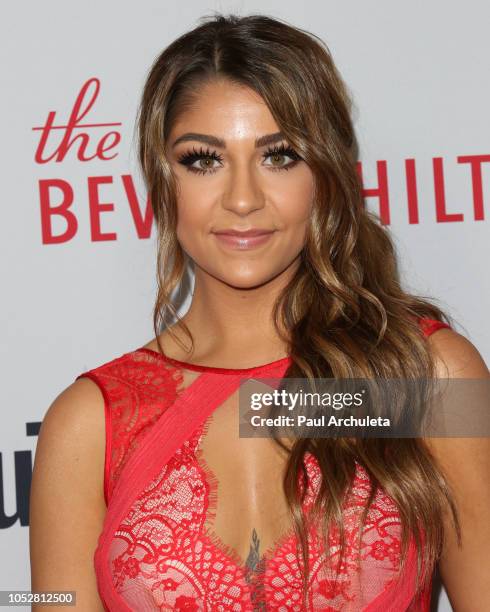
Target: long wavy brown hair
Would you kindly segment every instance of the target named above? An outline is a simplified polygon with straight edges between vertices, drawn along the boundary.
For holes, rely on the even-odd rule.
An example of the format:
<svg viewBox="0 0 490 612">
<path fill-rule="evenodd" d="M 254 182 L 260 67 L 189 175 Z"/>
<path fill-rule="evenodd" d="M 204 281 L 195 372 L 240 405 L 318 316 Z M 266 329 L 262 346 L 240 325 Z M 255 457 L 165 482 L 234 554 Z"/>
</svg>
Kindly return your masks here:
<svg viewBox="0 0 490 612">
<path fill-rule="evenodd" d="M 171 316 L 192 341 L 192 335 L 178 314 L 174 295 L 185 279 L 188 260 L 176 237 L 177 208 L 175 179 L 164 151 L 175 118 L 192 103 L 201 86 L 213 79 L 224 79 L 249 87 L 263 98 L 284 136 L 312 170 L 316 184 L 312 216 L 298 270 L 276 302 L 273 315 L 279 335 L 286 328 L 291 365 L 284 378 L 359 378 L 430 379 L 436 376 L 434 359 L 417 320 L 425 316 L 454 325 L 450 317 L 427 298 L 410 294 L 401 287 L 393 241 L 376 216 L 365 209 L 357 166 L 358 150 L 351 117 L 353 101 L 324 42 L 311 33 L 265 15 L 234 16 L 216 13 L 203 17 L 200 25 L 176 39 L 155 60 L 146 79 L 138 116 L 139 156 L 158 231 L 157 296 L 152 321 L 159 346 L 159 330 Z M 342 545 L 338 566 L 344 553 L 342 501 L 351 487 L 357 462 L 367 470 L 371 481 L 371 495 L 362 518 L 362 523 L 379 487 L 391 497 L 399 509 L 402 528 L 401 569 L 404 565 L 409 537 L 414 537 L 417 549 L 417 587 L 425 588 L 442 549 L 444 533 L 442 518 L 449 508 L 459 538 L 461 534 L 452 492 L 422 436 L 409 438 L 296 438 L 290 449 L 283 484 L 304 560 L 303 587 L 304 603 L 308 584 L 308 559 L 307 520 L 302 511 L 297 479 L 306 449 L 316 455 L 323 477 L 313 516 L 321 516 L 325 535 L 333 524 L 339 528 Z"/>
</svg>

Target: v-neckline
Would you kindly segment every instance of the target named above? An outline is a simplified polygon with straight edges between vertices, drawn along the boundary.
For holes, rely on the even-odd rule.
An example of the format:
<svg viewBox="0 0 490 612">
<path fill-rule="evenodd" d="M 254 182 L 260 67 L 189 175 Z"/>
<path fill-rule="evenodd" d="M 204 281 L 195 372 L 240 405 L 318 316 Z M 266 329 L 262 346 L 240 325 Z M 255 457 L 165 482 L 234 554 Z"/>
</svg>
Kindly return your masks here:
<svg viewBox="0 0 490 612">
<path fill-rule="evenodd" d="M 296 533 L 293 524 L 284 532 L 261 554 L 257 563 L 259 568 L 258 572 L 250 569 L 247 565 L 247 561 L 243 559 L 233 546 L 225 543 L 221 536 L 217 533 L 212 525 L 205 525 L 206 519 L 210 513 L 214 515 L 217 507 L 219 481 L 207 461 L 200 445 L 203 437 L 213 418 L 214 414 L 212 412 L 192 435 L 195 440 L 191 451 L 202 481 L 206 488 L 204 518 L 200 531 L 200 536 L 214 549 L 226 557 L 227 561 L 231 563 L 245 575 L 256 574 L 266 569 L 267 563 L 277 558 L 282 550 L 290 543 L 292 539 L 296 539 Z M 314 461 L 312 453 L 306 451 L 304 462 Z M 303 509 L 307 504 L 303 502 Z M 304 499 L 309 499 L 307 494 Z"/>
</svg>

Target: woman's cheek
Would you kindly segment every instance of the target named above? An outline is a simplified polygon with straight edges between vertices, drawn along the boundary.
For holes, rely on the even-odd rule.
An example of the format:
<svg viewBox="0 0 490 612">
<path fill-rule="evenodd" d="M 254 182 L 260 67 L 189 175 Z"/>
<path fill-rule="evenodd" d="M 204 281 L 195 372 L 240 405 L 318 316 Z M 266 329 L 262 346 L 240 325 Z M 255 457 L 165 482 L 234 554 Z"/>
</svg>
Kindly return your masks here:
<svg viewBox="0 0 490 612">
<path fill-rule="evenodd" d="M 190 204 L 184 204 L 178 207 L 178 217 L 176 234 L 179 242 L 184 249 L 189 255 L 198 252 L 203 239 L 205 238 L 205 233 L 209 231 L 209 220 L 204 211 L 204 206 L 194 206 Z"/>
</svg>

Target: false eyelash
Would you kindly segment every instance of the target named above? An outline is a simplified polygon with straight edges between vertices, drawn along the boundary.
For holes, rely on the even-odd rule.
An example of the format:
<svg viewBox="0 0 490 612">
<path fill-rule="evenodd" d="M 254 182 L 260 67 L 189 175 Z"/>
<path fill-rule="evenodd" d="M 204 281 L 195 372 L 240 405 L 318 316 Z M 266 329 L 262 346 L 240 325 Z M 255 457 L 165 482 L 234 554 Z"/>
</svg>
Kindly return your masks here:
<svg viewBox="0 0 490 612">
<path fill-rule="evenodd" d="M 204 157 L 206 158 L 210 158 L 221 163 L 223 159 L 222 155 L 218 155 L 216 151 L 211 152 L 208 147 L 205 151 L 202 147 L 197 152 L 194 146 L 192 152 L 185 153 L 178 158 L 178 162 L 188 166 L 192 165 L 196 161 Z"/>
<path fill-rule="evenodd" d="M 222 163 L 224 157 L 215 151 L 211 152 L 208 147 L 205 151 L 202 147 L 197 151 L 194 146 L 192 150 L 183 154 L 178 158 L 178 162 L 186 166 L 189 171 L 204 174 L 215 171 L 212 169 L 208 170 L 196 168 L 191 168 L 192 164 L 196 161 L 202 158 L 208 158 Z M 270 168 L 274 171 L 283 170 L 288 170 L 296 164 L 296 162 L 302 159 L 300 155 L 295 150 L 289 146 L 282 144 L 279 146 L 269 147 L 262 155 L 263 159 L 275 154 L 286 155 L 294 161 L 287 166 L 276 168 Z"/>
<path fill-rule="evenodd" d="M 298 161 L 302 158 L 292 147 L 282 144 L 278 146 L 271 147 L 263 154 L 263 158 L 269 157 L 271 155 L 277 154 L 286 155 L 292 158 L 293 160 Z"/>
</svg>

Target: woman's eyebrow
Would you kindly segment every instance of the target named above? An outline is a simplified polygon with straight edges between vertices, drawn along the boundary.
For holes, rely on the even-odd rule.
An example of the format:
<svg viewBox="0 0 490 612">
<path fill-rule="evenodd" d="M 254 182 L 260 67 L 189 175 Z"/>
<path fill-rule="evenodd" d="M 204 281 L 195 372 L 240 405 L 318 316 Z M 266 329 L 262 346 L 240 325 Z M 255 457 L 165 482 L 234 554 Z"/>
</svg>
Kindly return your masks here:
<svg viewBox="0 0 490 612">
<path fill-rule="evenodd" d="M 226 141 L 215 136 L 205 134 L 189 132 L 184 134 L 176 139 L 171 146 L 174 147 L 181 142 L 192 141 L 198 141 L 210 145 L 226 149 Z M 281 131 L 274 133 L 265 135 L 256 139 L 255 142 L 255 147 L 257 148 L 271 144 L 284 139 L 285 137 Z"/>
</svg>

